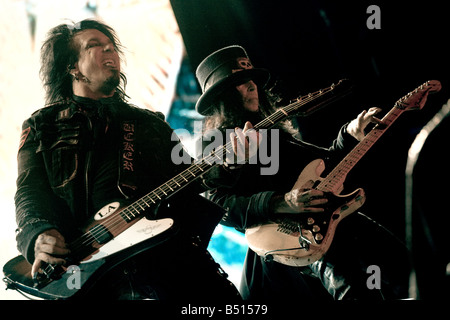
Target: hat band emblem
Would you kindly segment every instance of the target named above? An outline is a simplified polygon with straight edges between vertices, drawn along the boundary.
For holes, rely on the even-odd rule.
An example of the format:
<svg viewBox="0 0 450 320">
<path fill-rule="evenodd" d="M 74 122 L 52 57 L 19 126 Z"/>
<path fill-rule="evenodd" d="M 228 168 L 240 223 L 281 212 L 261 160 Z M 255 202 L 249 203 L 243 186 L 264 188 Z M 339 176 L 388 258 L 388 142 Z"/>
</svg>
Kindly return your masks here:
<svg viewBox="0 0 450 320">
<path fill-rule="evenodd" d="M 253 65 L 252 64 L 248 58 L 241 57 L 236 59 L 237 65 L 240 68 L 238 69 L 232 69 L 233 74 L 234 73 L 238 71 L 242 71 L 242 69 L 253 69 Z"/>
<path fill-rule="evenodd" d="M 239 57 L 234 61 L 229 61 L 228 64 L 225 64 L 215 70 L 209 76 L 205 81 L 203 92 L 209 89 L 209 88 L 220 80 L 225 78 L 237 72 L 247 70 L 253 69 L 253 66 L 248 58 L 243 57 Z"/>
</svg>

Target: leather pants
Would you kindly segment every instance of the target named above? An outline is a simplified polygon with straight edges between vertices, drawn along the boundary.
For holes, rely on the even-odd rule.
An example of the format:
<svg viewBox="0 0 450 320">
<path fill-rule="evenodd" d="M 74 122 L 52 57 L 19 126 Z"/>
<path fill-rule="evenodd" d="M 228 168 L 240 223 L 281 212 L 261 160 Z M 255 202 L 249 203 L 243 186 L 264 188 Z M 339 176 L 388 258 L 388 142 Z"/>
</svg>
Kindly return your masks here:
<svg viewBox="0 0 450 320">
<path fill-rule="evenodd" d="M 405 245 L 386 229 L 368 217 L 360 213 L 356 213 L 341 221 L 338 227 L 332 244 L 328 252 L 323 258 L 308 266 L 300 269 L 302 273 L 320 279 L 324 287 L 335 300 L 350 300 L 354 299 L 369 300 L 403 299 L 408 298 L 408 285 L 410 270 L 409 256 Z"/>
</svg>

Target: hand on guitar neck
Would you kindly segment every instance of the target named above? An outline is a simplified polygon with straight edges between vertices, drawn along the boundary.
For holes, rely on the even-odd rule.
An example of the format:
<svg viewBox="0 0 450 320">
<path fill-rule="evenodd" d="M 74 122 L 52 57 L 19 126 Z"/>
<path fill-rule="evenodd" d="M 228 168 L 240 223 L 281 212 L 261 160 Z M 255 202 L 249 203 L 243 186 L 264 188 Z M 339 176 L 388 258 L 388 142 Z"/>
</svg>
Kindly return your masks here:
<svg viewBox="0 0 450 320">
<path fill-rule="evenodd" d="M 315 181 L 311 180 L 302 185 L 295 184 L 290 192 L 283 195 L 275 196 L 272 200 L 272 209 L 273 213 L 315 213 L 324 211 L 324 206 L 328 201 L 324 192 L 313 188 Z M 355 119 L 351 121 L 347 127 L 347 132 L 360 142 L 365 137 L 365 128 L 371 123 L 382 124 L 381 120 L 375 117 L 381 110 L 380 108 L 375 107 L 362 111 Z"/>
<path fill-rule="evenodd" d="M 360 142 L 365 136 L 365 129 L 369 123 L 382 124 L 381 120 L 374 116 L 379 113 L 382 109 L 375 107 L 363 111 L 353 120 L 348 124 L 347 128 L 347 132 Z"/>
<path fill-rule="evenodd" d="M 261 142 L 260 133 L 252 128 L 254 127 L 251 122 L 247 121 L 243 129 L 237 127 L 234 131 L 230 133 L 230 139 L 234 153 L 237 158 L 236 163 L 248 162 L 248 160 L 256 155 L 258 151 L 259 146 Z"/>
</svg>

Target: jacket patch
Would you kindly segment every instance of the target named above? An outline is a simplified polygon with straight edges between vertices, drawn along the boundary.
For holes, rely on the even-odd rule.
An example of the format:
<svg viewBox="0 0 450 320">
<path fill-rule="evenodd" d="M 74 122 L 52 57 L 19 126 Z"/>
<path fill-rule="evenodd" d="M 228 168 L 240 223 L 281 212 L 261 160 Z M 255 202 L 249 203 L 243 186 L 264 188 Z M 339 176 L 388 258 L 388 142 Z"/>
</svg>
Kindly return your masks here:
<svg viewBox="0 0 450 320">
<path fill-rule="evenodd" d="M 130 171 L 134 171 L 134 162 L 133 164 L 134 158 L 134 122 L 125 122 L 123 125 L 123 135 L 122 162 L 122 166 L 123 170 Z"/>
<path fill-rule="evenodd" d="M 122 123 L 122 134 L 121 159 L 121 165 L 119 173 L 119 181 L 118 185 L 121 192 L 127 199 L 137 190 L 136 181 L 135 183 L 136 177 L 134 173 L 135 169 L 134 163 L 135 157 L 135 121 L 126 121 Z"/>
<path fill-rule="evenodd" d="M 19 147 L 19 151 L 22 148 L 26 141 L 31 130 L 31 127 L 27 127 L 29 128 L 24 129 L 21 134 Z"/>
</svg>

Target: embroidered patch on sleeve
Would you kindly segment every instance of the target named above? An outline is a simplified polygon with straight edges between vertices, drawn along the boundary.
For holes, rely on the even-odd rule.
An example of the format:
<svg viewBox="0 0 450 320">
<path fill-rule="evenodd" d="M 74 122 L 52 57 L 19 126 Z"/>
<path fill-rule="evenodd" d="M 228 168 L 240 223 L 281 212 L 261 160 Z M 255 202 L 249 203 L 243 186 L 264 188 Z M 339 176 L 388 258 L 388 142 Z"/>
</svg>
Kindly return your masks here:
<svg viewBox="0 0 450 320">
<path fill-rule="evenodd" d="M 25 129 L 22 132 L 20 139 L 19 150 L 22 148 L 26 141 L 31 130 L 31 128 L 29 127 Z"/>
</svg>

